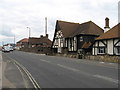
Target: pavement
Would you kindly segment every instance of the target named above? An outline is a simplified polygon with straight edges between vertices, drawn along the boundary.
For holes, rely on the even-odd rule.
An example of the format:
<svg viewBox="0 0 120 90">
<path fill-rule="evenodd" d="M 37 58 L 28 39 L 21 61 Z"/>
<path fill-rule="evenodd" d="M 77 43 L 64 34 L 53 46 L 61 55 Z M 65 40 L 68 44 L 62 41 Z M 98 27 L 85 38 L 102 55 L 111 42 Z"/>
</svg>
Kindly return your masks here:
<svg viewBox="0 0 120 90">
<path fill-rule="evenodd" d="M 5 55 L 7 53 L 3 53 L 3 55 L 1 51 L 0 54 L 2 67 L 1 65 L 2 70 L 1 68 L 0 70 L 1 70 L 0 74 L 2 75 L 1 78 L 2 76 L 1 80 L 2 79 L 1 83 L 2 82 L 1 84 L 2 88 L 33 88 L 33 86 L 29 79 L 25 73 L 21 68 L 17 66 L 13 60 Z"/>
<path fill-rule="evenodd" d="M 0 51 L 0 90 L 2 89 L 2 53 Z"/>
<path fill-rule="evenodd" d="M 15 51 L 11 53 L 5 53 L 5 55 L 15 60 L 28 69 L 31 74 L 42 88 L 118 88 L 118 64 L 114 63 L 101 62 L 97 61 L 93 61 L 78 59 L 69 58 L 63 57 L 49 56 L 37 54 L 24 52 L 19 51 Z"/>
</svg>

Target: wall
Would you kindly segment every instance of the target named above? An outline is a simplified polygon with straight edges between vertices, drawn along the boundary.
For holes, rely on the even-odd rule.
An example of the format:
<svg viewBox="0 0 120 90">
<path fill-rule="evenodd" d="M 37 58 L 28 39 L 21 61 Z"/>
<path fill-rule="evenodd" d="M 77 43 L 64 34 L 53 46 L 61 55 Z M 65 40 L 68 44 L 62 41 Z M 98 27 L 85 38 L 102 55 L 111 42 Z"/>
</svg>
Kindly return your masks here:
<svg viewBox="0 0 120 90">
<path fill-rule="evenodd" d="M 23 51 L 36 53 L 44 54 L 48 54 L 52 53 L 51 48 L 43 47 L 45 48 L 39 47 L 33 47 L 29 48 L 22 48 L 19 50 Z"/>
<path fill-rule="evenodd" d="M 108 40 L 107 43 L 107 54 L 112 55 L 113 55 L 113 40 L 111 39 L 112 40 Z"/>
<path fill-rule="evenodd" d="M 119 62 L 120 64 L 120 56 L 115 56 L 103 55 L 104 56 L 99 55 L 95 56 L 91 55 L 87 55 L 83 58 L 85 59 L 98 61 L 109 62 Z"/>
</svg>

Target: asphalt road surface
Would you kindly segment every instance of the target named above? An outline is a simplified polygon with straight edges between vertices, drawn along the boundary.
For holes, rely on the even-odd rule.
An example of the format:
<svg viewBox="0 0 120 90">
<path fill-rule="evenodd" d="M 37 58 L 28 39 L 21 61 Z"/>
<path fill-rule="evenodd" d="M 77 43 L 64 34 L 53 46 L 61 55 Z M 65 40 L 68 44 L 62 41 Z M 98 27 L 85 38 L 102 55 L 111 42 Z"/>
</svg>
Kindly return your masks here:
<svg viewBox="0 0 120 90">
<path fill-rule="evenodd" d="M 49 56 L 36 54 L 24 52 L 18 51 L 14 51 L 9 53 L 4 53 L 4 54 L 20 63 L 21 64 L 29 71 L 38 83 L 39 84 L 41 88 L 118 88 L 118 65 L 114 63 L 107 63 L 95 61 L 84 60 L 69 58 L 53 56 Z"/>
</svg>

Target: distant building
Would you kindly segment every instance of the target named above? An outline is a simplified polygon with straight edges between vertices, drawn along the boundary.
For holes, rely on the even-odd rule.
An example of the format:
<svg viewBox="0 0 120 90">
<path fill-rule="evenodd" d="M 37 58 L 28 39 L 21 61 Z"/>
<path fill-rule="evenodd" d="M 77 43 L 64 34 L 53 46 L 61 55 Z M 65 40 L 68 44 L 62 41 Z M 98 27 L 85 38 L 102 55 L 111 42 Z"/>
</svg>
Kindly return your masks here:
<svg viewBox="0 0 120 90">
<path fill-rule="evenodd" d="M 91 21 L 80 24 L 78 23 L 73 23 L 69 22 L 61 21 L 58 20 L 56 23 L 55 31 L 52 45 L 53 50 L 57 53 L 73 52 L 77 53 L 78 52 L 80 51 L 82 53 L 88 53 L 86 52 L 92 53 L 92 47 L 91 47 L 95 39 L 102 34 L 103 34 L 103 29 L 102 29 L 97 25 Z"/>
<path fill-rule="evenodd" d="M 93 46 L 93 55 L 120 55 L 120 23 L 117 24 L 117 25 L 112 28 L 108 31 L 101 35 L 101 36 L 97 38 Z"/>
<path fill-rule="evenodd" d="M 16 48 L 19 49 L 24 47 L 28 47 L 29 42 L 28 44 L 28 38 L 25 38 L 21 40 L 16 43 Z"/>
<path fill-rule="evenodd" d="M 29 43 L 30 47 L 51 47 L 52 43 L 53 42 L 49 39 L 48 38 L 48 34 L 45 36 L 41 35 L 40 38 L 34 37 L 30 37 L 29 39 Z"/>
</svg>

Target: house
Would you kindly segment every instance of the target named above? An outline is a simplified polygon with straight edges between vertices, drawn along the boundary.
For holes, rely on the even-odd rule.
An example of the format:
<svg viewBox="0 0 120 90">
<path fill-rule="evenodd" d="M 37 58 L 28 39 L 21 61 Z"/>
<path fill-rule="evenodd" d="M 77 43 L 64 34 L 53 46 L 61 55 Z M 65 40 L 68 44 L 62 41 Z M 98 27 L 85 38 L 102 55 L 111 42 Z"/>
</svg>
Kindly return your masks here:
<svg viewBox="0 0 120 90">
<path fill-rule="evenodd" d="M 16 48 L 19 49 L 24 47 L 28 47 L 29 42 L 28 44 L 28 38 L 25 38 L 21 40 L 16 43 Z"/>
<path fill-rule="evenodd" d="M 38 53 L 47 54 L 51 53 L 51 49 L 52 41 L 48 38 L 48 34 L 46 34 L 46 36 L 41 35 L 40 37 L 30 37 L 29 40 L 29 48 L 31 49 L 27 49 L 31 52 L 35 52 Z"/>
<path fill-rule="evenodd" d="M 120 23 L 118 23 L 118 24 L 106 32 L 100 36 L 101 37 L 96 38 L 96 40 L 93 46 L 93 55 L 120 55 Z"/>
<path fill-rule="evenodd" d="M 41 35 L 41 37 L 40 38 L 34 37 L 30 37 L 29 39 L 29 43 L 30 47 L 51 47 L 52 43 L 53 42 L 49 39 L 48 38 L 48 34 L 45 36 Z"/>
<path fill-rule="evenodd" d="M 64 21 L 57 20 L 55 30 L 52 46 L 52 47 L 56 53 L 74 52 L 77 53 L 78 51 L 82 53 L 84 52 L 85 53 L 90 52 L 91 54 L 92 50 L 92 47 L 91 47 L 95 39 L 102 34 L 103 34 L 103 29 L 101 28 L 97 25 L 91 21 L 86 22 L 81 24 L 77 23 L 68 22 Z"/>
</svg>

